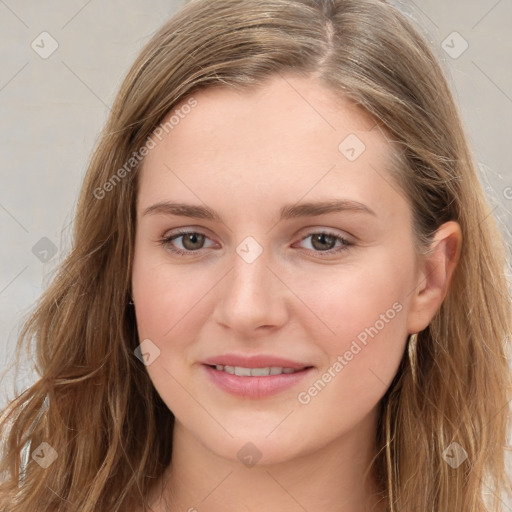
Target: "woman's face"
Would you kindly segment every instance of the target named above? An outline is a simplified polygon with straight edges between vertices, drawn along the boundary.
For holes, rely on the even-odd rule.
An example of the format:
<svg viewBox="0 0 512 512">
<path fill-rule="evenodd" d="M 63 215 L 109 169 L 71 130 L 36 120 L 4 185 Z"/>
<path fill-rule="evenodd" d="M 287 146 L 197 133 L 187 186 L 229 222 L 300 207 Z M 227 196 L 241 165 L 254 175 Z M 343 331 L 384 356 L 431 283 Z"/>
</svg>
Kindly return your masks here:
<svg viewBox="0 0 512 512">
<path fill-rule="evenodd" d="M 239 93 L 226 89 L 207 89 L 194 95 L 193 107 L 173 110 L 174 120 L 154 138 L 156 145 L 146 157 L 140 178 L 133 276 L 133 294 L 142 353 L 153 385 L 176 418 L 176 428 L 218 455 L 232 460 L 248 455 L 270 464 L 313 452 L 374 421 L 377 404 L 392 381 L 403 354 L 408 334 L 424 327 L 412 313 L 411 301 L 420 280 L 414 250 L 410 208 L 387 168 L 390 148 L 383 134 L 372 121 L 348 102 L 341 101 L 314 81 L 290 76 L 274 78 L 258 91 Z"/>
</svg>

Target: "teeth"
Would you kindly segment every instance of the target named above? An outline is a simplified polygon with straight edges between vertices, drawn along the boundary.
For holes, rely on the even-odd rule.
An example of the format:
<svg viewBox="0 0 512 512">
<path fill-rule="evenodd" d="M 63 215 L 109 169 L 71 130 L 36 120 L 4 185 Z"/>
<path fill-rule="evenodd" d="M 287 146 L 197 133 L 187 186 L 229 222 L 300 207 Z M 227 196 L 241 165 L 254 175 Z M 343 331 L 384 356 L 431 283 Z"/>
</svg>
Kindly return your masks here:
<svg viewBox="0 0 512 512">
<path fill-rule="evenodd" d="M 250 374 L 253 376 L 266 376 L 270 374 L 270 368 L 268 367 L 264 367 L 266 368 L 254 368 L 250 370 Z"/>
<path fill-rule="evenodd" d="M 216 370 L 220 371 L 224 371 L 230 374 L 240 376 L 262 376 L 286 374 L 290 374 L 301 370 L 294 370 L 293 368 L 273 367 L 255 368 L 237 367 L 225 365 L 215 365 Z"/>
<path fill-rule="evenodd" d="M 251 376 L 251 374 L 252 370 L 249 368 L 239 367 L 235 367 L 235 375 L 240 376 Z"/>
</svg>

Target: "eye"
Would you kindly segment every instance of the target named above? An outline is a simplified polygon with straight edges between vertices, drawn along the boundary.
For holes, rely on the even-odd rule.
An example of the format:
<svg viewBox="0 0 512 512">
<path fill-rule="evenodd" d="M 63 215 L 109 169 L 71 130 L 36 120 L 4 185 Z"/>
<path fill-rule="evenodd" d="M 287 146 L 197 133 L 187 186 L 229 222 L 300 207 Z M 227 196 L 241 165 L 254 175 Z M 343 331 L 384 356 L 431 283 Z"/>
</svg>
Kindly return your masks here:
<svg viewBox="0 0 512 512">
<path fill-rule="evenodd" d="M 190 256 L 201 251 L 205 242 L 208 238 L 203 232 L 181 230 L 159 240 L 159 243 L 165 247 L 171 252 L 183 256 Z M 313 249 L 307 249 L 308 252 L 313 252 L 322 257 L 326 257 L 346 251 L 353 244 L 343 237 L 334 233 L 323 231 L 311 233 L 302 238 L 300 242 L 311 238 L 311 245 Z M 181 239 L 182 248 L 174 246 L 175 241 Z M 335 248 L 337 243 L 340 244 Z"/>
<path fill-rule="evenodd" d="M 311 246 L 313 247 L 313 251 L 322 257 L 340 253 L 347 250 L 353 244 L 343 237 L 337 234 L 324 231 L 311 233 L 302 238 L 301 241 L 311 238 Z M 338 248 L 334 248 L 338 242 L 339 243 Z"/>
<path fill-rule="evenodd" d="M 179 231 L 167 237 L 162 238 L 159 242 L 165 247 L 173 253 L 186 256 L 199 251 L 202 249 L 202 245 L 207 237 L 205 234 L 193 231 Z M 174 241 L 182 238 L 181 244 L 184 249 L 178 248 L 173 245 Z"/>
</svg>

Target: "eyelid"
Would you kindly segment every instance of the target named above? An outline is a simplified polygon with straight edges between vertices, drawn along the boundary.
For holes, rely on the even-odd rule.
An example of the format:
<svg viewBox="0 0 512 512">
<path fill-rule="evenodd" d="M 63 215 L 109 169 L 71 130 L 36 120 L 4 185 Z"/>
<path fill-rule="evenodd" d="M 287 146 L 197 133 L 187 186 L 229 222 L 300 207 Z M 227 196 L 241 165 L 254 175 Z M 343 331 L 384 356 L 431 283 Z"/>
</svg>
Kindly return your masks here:
<svg viewBox="0 0 512 512">
<path fill-rule="evenodd" d="M 310 249 L 298 248 L 309 254 L 313 254 L 320 257 L 326 257 L 340 255 L 343 251 L 356 244 L 350 238 L 330 228 L 310 227 L 306 233 L 300 237 L 299 242 L 316 235 L 322 234 L 333 238 L 337 241 L 341 241 L 341 247 L 331 249 L 324 251 L 317 251 Z M 165 234 L 159 239 L 159 243 L 164 246 L 170 245 L 172 241 L 188 234 L 196 234 L 201 235 L 210 240 L 212 239 L 200 228 L 192 228 L 178 228 L 174 230 L 169 234 Z M 195 250 L 185 250 L 177 248 L 167 249 L 172 253 L 185 256 L 192 256 L 200 254 L 205 248 Z"/>
<path fill-rule="evenodd" d="M 331 237 L 335 239 L 335 243 L 341 242 L 341 246 L 324 251 L 316 251 L 312 249 L 307 249 L 301 248 L 299 249 L 306 252 L 306 253 L 325 258 L 339 256 L 350 247 L 356 245 L 347 237 L 330 229 L 322 228 L 311 228 L 305 235 L 300 238 L 300 242 L 313 236 L 322 234 Z"/>
<path fill-rule="evenodd" d="M 162 245 L 166 246 L 171 244 L 174 240 L 189 234 L 196 234 L 201 235 L 205 237 L 205 239 L 212 240 L 209 236 L 200 229 L 178 228 L 169 234 L 165 234 L 157 241 Z M 177 248 L 172 249 L 168 249 L 172 253 L 183 254 L 187 254 L 191 255 L 198 254 L 205 249 L 203 248 L 199 249 L 195 251 L 187 251 Z"/>
<path fill-rule="evenodd" d="M 349 243 L 355 243 L 357 239 L 356 237 L 344 231 L 334 228 L 318 226 L 312 226 L 300 231 L 306 234 L 300 235 L 302 240 L 314 234 L 318 234 L 322 233 L 333 237 L 340 238 L 344 240 Z"/>
</svg>

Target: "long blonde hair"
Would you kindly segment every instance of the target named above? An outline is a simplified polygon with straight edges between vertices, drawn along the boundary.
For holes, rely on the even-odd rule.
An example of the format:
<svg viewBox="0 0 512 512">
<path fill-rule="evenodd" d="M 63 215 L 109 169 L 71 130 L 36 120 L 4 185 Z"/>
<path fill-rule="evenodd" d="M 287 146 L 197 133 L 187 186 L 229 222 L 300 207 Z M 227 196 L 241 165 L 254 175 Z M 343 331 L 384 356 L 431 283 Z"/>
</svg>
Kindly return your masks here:
<svg viewBox="0 0 512 512">
<path fill-rule="evenodd" d="M 389 511 L 483 512 L 500 510 L 500 493 L 511 488 L 505 473 L 504 457 L 512 386 L 505 348 L 511 329 L 510 299 L 505 275 L 506 251 L 478 178 L 457 109 L 443 73 L 429 45 L 401 12 L 382 0 L 191 0 L 163 25 L 141 52 L 123 82 L 89 166 L 77 205 L 72 248 L 21 330 L 19 344 L 34 342 L 39 380 L 13 400 L 3 412 L 0 424 L 2 444 L 0 511 L 121 511 L 144 501 L 153 482 L 160 477 L 171 460 L 174 417 L 157 394 L 134 350 L 139 345 L 133 309 L 129 306 L 139 160 L 131 160 L 170 111 L 200 88 L 233 87 L 243 91 L 265 83 L 266 79 L 282 71 L 317 78 L 319 83 L 360 105 L 386 130 L 398 149 L 401 163 L 398 178 L 413 210 L 418 247 L 426 247 L 436 229 L 445 221 L 456 220 L 462 228 L 463 246 L 448 295 L 429 326 L 407 348 L 394 381 L 382 399 L 376 439 L 378 450 L 373 467 Z M 21 451 L 30 441 L 31 450 L 44 448 L 58 459 L 46 470 Z M 456 468 L 446 462 L 446 450 L 462 448 L 468 457 Z"/>
</svg>

